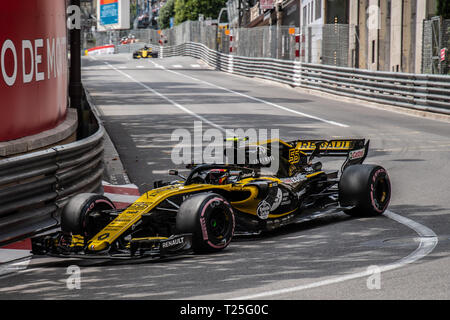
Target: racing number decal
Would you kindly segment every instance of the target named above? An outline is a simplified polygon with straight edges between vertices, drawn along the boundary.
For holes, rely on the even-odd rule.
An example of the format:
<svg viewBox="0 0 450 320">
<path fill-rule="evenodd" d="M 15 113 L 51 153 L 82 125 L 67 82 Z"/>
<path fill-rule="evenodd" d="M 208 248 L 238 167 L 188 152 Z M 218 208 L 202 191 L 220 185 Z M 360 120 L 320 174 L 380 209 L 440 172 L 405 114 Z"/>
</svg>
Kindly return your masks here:
<svg viewBox="0 0 450 320">
<path fill-rule="evenodd" d="M 295 149 L 289 149 L 289 163 L 291 164 L 295 164 L 299 162 L 300 160 L 300 152 L 302 152 L 298 149 L 293 148 Z"/>
</svg>

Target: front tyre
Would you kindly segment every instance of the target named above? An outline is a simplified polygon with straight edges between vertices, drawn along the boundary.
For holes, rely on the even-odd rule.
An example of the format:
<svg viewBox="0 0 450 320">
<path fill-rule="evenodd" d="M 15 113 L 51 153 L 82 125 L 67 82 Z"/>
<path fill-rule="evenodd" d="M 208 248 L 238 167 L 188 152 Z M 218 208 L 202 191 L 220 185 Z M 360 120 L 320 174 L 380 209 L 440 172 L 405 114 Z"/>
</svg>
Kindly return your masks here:
<svg viewBox="0 0 450 320">
<path fill-rule="evenodd" d="M 179 233 L 193 233 L 193 248 L 194 252 L 199 253 L 216 252 L 222 250 L 228 246 L 234 234 L 235 224 L 233 209 L 226 199 L 217 194 L 211 193 L 204 193 L 189 197 L 181 205 L 178 212 L 176 220 L 176 228 Z"/>
<path fill-rule="evenodd" d="M 359 165 L 352 165 L 345 169 L 339 183 L 339 200 L 342 207 L 353 206 L 355 208 L 343 212 L 353 216 L 372 216 L 381 215 L 387 209 L 391 196 L 391 186 L 389 177 L 387 172 L 383 167 L 376 165 L 368 165 L 363 164 Z"/>
<path fill-rule="evenodd" d="M 61 230 L 65 233 L 75 235 L 81 235 L 88 239 L 95 235 L 105 227 L 110 221 L 109 216 L 102 214 L 102 211 L 107 210 L 114 210 L 115 208 L 114 204 L 109 199 L 102 195 L 90 193 L 82 193 L 71 198 L 64 208 L 61 217 Z"/>
</svg>

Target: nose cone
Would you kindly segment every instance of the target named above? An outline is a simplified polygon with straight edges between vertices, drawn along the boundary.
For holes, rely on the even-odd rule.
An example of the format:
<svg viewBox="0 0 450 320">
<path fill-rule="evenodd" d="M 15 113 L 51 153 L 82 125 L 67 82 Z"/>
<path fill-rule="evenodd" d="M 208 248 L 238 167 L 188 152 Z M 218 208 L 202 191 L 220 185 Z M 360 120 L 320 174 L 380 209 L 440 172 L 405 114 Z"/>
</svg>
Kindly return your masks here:
<svg viewBox="0 0 450 320">
<path fill-rule="evenodd" d="M 88 248 L 89 251 L 97 252 L 102 251 L 108 248 L 109 244 L 108 242 L 104 241 L 94 241 L 90 243 L 87 248 Z"/>
</svg>

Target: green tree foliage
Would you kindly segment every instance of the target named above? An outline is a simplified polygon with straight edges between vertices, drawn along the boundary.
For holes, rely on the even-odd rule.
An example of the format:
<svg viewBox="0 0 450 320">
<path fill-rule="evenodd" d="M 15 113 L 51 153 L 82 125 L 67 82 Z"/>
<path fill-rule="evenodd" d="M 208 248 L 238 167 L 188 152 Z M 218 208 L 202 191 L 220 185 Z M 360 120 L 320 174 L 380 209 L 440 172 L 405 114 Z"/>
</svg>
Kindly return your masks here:
<svg viewBox="0 0 450 320">
<path fill-rule="evenodd" d="M 136 18 L 136 6 L 137 8 L 136 2 L 130 2 L 130 29 L 133 29 L 133 25 L 134 21 Z"/>
<path fill-rule="evenodd" d="M 185 21 L 189 20 L 193 21 L 198 20 L 199 15 L 203 14 L 205 18 L 211 17 L 212 19 L 216 19 L 221 9 L 226 6 L 227 0 L 175 0 L 175 24 L 179 24 Z"/>
<path fill-rule="evenodd" d="M 437 5 L 437 15 L 441 16 L 445 19 L 450 19 L 450 0 L 438 0 Z"/>
<path fill-rule="evenodd" d="M 175 16 L 175 0 L 168 0 L 164 6 L 160 9 L 159 16 L 159 21 L 158 21 L 160 30 L 161 29 L 166 29 L 170 27 L 170 18 Z"/>
</svg>

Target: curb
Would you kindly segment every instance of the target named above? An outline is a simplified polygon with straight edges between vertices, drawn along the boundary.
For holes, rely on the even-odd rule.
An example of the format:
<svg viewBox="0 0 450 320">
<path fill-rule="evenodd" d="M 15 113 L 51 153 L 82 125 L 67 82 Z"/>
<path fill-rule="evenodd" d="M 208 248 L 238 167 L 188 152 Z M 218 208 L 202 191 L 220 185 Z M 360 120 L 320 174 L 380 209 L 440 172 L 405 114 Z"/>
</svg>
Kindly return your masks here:
<svg viewBox="0 0 450 320">
<path fill-rule="evenodd" d="M 103 178 L 108 182 L 114 185 L 127 185 L 132 184 L 121 161 L 118 153 L 105 127 L 104 140 L 104 160 L 105 168 Z M 96 115 L 99 120 L 103 126 L 103 115 L 96 105 L 94 100 L 90 94 L 90 93 L 85 87 L 86 98 L 93 111 Z"/>
<path fill-rule="evenodd" d="M 139 190 L 137 186 L 133 184 L 119 185 L 114 185 L 107 182 L 103 181 L 104 196 L 108 198 L 113 202 L 117 209 L 123 209 L 127 207 L 131 204 L 135 202 L 140 196 Z"/>
<path fill-rule="evenodd" d="M 19 266 L 23 265 L 24 260 L 28 261 L 28 259 L 32 257 L 31 249 L 32 251 L 31 243 L 31 239 L 27 239 L 22 241 L 11 244 L 0 248 L 0 276 L 6 274 L 10 273 L 18 269 L 18 265 Z"/>
</svg>

